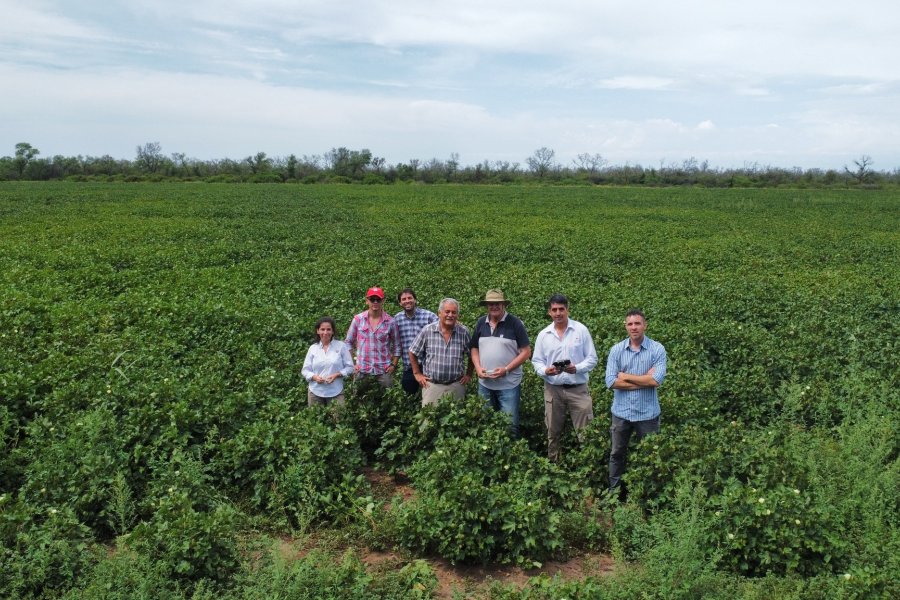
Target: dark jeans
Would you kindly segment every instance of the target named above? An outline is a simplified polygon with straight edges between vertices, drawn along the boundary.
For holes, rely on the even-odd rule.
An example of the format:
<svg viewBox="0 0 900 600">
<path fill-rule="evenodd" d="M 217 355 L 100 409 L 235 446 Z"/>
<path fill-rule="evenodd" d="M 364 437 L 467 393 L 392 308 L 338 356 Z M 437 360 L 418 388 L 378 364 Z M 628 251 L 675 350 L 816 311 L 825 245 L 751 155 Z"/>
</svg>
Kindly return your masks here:
<svg viewBox="0 0 900 600">
<path fill-rule="evenodd" d="M 401 379 L 401 384 L 402 388 L 407 394 L 412 395 L 419 391 L 420 387 L 414 376 L 411 368 L 403 371 Z"/>
<path fill-rule="evenodd" d="M 660 428 L 660 420 L 659 416 L 653 419 L 642 421 L 630 421 L 611 415 L 612 423 L 610 428 L 611 440 L 611 448 L 609 460 L 609 484 L 610 492 L 617 491 L 621 483 L 621 478 L 625 470 L 627 452 L 632 433 L 636 433 L 638 442 L 649 434 L 658 433 Z"/>
</svg>

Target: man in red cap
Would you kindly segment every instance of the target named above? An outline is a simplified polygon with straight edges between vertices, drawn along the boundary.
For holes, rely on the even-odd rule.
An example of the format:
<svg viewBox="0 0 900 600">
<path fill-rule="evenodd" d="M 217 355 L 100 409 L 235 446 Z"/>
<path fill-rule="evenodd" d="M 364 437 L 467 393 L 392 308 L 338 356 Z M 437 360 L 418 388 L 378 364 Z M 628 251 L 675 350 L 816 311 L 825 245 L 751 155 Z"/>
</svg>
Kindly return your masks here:
<svg viewBox="0 0 900 600">
<path fill-rule="evenodd" d="M 348 329 L 345 342 L 355 353 L 356 362 L 355 371 L 362 390 L 368 389 L 372 383 L 376 382 L 383 388 L 389 388 L 393 383 L 393 374 L 399 362 L 401 349 L 398 328 L 394 319 L 383 310 L 385 294 L 381 287 L 370 287 L 366 293 L 367 310 L 354 316 Z"/>
</svg>

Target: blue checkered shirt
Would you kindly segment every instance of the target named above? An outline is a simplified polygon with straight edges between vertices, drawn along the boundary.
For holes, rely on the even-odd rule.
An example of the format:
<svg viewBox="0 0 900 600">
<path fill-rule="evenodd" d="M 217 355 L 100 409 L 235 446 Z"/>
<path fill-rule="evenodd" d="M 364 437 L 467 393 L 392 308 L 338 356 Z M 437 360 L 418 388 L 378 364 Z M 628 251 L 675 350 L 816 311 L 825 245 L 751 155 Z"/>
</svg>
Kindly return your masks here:
<svg viewBox="0 0 900 600">
<path fill-rule="evenodd" d="M 409 318 L 404 311 L 400 311 L 394 316 L 395 322 L 398 325 L 401 345 L 401 356 L 405 370 L 411 369 L 408 353 L 411 345 L 422 328 L 429 323 L 437 322 L 438 318 L 436 314 L 428 310 L 416 307 L 413 318 Z"/>
</svg>

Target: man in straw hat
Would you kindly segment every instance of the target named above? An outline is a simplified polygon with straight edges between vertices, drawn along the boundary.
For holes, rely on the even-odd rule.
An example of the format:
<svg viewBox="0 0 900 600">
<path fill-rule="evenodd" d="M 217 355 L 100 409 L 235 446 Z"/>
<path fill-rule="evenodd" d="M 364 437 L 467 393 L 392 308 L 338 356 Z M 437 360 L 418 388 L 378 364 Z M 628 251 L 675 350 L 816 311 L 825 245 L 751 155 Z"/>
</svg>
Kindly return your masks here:
<svg viewBox="0 0 900 600">
<path fill-rule="evenodd" d="M 521 320 L 506 311 L 510 303 L 500 289 L 489 289 L 480 304 L 487 307 L 488 313 L 479 318 L 473 332 L 471 343 L 471 359 L 479 379 L 479 395 L 486 400 L 487 405 L 508 414 L 511 420 L 510 431 L 514 438 L 519 436 L 519 407 L 521 394 L 522 364 L 530 358 L 531 352 L 529 337 Z"/>
</svg>

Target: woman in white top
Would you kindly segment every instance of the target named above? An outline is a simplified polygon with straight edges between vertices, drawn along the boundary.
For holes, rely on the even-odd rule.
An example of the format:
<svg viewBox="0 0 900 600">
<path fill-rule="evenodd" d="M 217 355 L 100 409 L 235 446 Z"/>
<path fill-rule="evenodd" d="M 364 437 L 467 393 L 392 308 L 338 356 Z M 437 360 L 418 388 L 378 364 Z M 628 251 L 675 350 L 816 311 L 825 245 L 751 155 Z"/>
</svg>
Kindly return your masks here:
<svg viewBox="0 0 900 600">
<path fill-rule="evenodd" d="M 317 321 L 315 329 L 317 340 L 308 350 L 302 369 L 302 374 L 309 383 L 308 396 L 308 406 L 327 405 L 333 402 L 340 404 L 344 403 L 343 386 L 343 378 L 352 374 L 354 370 L 354 364 L 348 348 L 342 341 L 334 339 L 336 330 L 335 323 L 331 317 L 322 317 Z"/>
</svg>

